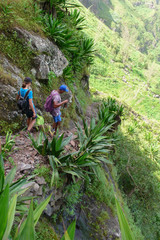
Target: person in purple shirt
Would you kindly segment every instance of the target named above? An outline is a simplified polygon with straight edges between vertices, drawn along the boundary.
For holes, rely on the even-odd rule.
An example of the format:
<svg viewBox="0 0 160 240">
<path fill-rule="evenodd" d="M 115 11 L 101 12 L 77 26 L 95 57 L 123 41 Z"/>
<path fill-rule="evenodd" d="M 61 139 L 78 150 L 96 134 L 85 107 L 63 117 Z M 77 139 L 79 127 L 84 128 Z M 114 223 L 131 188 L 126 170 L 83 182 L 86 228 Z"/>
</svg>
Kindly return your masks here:
<svg viewBox="0 0 160 240">
<path fill-rule="evenodd" d="M 65 93 L 63 92 L 68 92 L 67 86 L 65 85 L 61 85 L 58 90 L 54 90 L 52 91 L 53 99 L 52 97 L 53 101 L 53 109 L 51 113 L 51 114 L 53 117 L 54 121 L 53 126 L 53 131 L 54 129 L 56 135 L 57 129 L 58 128 L 59 128 L 61 121 L 61 114 L 60 109 L 63 104 L 67 104 L 68 102 L 68 100 L 65 100 L 61 102 L 61 98 L 60 94 Z"/>
<path fill-rule="evenodd" d="M 30 89 L 29 95 L 28 93 L 27 99 L 29 106 L 27 113 L 26 111 L 27 121 L 27 131 L 29 131 L 30 132 L 34 125 L 36 121 L 37 116 L 35 107 L 33 101 L 33 93 Z M 22 87 L 18 93 L 16 99 L 18 100 L 20 97 L 21 95 L 23 98 L 31 85 L 32 81 L 32 79 L 28 77 L 27 76 L 24 80 L 23 85 L 22 83 Z"/>
</svg>

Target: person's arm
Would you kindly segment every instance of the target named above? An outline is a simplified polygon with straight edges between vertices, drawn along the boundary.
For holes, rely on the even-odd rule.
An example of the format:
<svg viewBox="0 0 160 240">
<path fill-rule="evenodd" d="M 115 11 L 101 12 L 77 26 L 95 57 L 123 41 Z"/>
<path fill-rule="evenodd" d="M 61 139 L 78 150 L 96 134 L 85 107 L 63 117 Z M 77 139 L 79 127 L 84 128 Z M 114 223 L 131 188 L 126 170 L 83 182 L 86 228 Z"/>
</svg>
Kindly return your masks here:
<svg viewBox="0 0 160 240">
<path fill-rule="evenodd" d="M 19 94 L 17 94 L 16 99 L 18 101 L 20 97 Z"/>
<path fill-rule="evenodd" d="M 20 97 L 20 91 L 18 91 L 18 93 L 16 97 L 17 102 L 18 101 Z"/>
<path fill-rule="evenodd" d="M 28 96 L 29 98 L 29 105 L 31 109 L 33 112 L 33 117 L 36 117 L 35 109 L 33 105 L 33 95 L 32 91 L 30 91 Z"/>
<path fill-rule="evenodd" d="M 53 107 L 56 108 L 57 108 L 61 106 L 66 103 L 68 103 L 68 100 L 66 100 L 62 101 L 61 103 L 59 103 L 55 101 L 53 103 Z"/>
<path fill-rule="evenodd" d="M 32 99 L 29 99 L 29 105 L 31 109 L 33 112 L 33 117 L 37 117 L 36 116 L 35 110 L 33 104 Z"/>
</svg>

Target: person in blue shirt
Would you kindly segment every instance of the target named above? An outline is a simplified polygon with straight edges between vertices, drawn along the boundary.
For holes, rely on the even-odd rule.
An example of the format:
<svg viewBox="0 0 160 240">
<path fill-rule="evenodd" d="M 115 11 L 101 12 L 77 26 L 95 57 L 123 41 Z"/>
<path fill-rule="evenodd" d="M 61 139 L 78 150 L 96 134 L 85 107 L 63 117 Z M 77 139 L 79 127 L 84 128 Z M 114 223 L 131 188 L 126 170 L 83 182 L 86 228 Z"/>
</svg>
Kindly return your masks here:
<svg viewBox="0 0 160 240">
<path fill-rule="evenodd" d="M 27 113 L 26 111 L 27 121 L 27 127 L 28 125 L 27 131 L 29 131 L 30 132 L 34 125 L 36 121 L 37 116 L 35 107 L 33 101 L 33 93 L 34 92 L 30 91 L 27 97 L 27 102 L 28 100 L 29 106 Z M 23 82 L 22 87 L 18 93 L 16 98 L 17 100 L 20 98 L 20 94 L 23 98 L 31 85 L 32 81 L 32 79 L 28 77 L 26 77 Z"/>
</svg>

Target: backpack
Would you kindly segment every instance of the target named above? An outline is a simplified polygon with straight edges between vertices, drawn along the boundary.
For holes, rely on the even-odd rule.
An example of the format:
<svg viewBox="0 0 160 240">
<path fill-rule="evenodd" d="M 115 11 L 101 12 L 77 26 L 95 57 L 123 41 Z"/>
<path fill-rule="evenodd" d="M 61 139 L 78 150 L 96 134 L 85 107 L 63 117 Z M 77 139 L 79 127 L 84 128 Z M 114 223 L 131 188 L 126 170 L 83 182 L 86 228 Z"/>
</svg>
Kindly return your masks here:
<svg viewBox="0 0 160 240">
<path fill-rule="evenodd" d="M 27 100 L 28 95 L 30 91 L 31 90 L 28 90 L 25 95 L 24 98 L 22 97 L 20 92 L 19 90 L 20 97 L 17 103 L 18 108 L 21 110 L 22 110 L 22 114 L 24 114 L 28 111 L 29 107 L 29 102 Z"/>
<path fill-rule="evenodd" d="M 53 110 L 53 96 L 57 95 L 58 93 L 53 90 L 49 96 L 48 96 L 44 105 L 44 108 L 46 112 L 50 112 L 50 114 Z"/>
</svg>

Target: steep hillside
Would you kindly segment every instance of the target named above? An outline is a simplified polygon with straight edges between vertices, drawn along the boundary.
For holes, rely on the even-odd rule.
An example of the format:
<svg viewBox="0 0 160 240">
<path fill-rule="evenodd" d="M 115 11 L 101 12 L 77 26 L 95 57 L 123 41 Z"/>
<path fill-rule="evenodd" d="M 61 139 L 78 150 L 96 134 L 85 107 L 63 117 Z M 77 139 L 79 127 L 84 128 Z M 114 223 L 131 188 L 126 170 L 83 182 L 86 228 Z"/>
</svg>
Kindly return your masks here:
<svg viewBox="0 0 160 240">
<path fill-rule="evenodd" d="M 106 118 L 98 117 L 98 107 L 101 102 L 88 106 L 91 100 L 89 91 L 89 68 L 93 61 L 95 49 L 93 39 L 84 32 L 84 19 L 75 8 L 77 4 L 68 4 L 70 11 L 66 11 L 65 1 L 55 1 L 55 5 L 48 1 L 36 1 L 29 0 L 23 1 L 19 0 L 13 1 L 12 0 L 0 1 L 0 41 L 1 45 L 0 54 L 0 88 L 1 92 L 0 119 L 0 209 L 1 213 L 0 228 L 0 238 L 21 239 L 35 239 L 60 239 L 65 229 L 70 223 L 76 227 L 76 239 L 119 239 L 121 234 L 117 214 L 115 198 L 115 191 L 110 183 L 115 181 L 111 175 L 111 167 L 112 162 L 108 160 L 108 153 L 112 148 L 112 124 L 116 129 L 115 118 L 120 120 L 121 112 L 118 105 L 114 100 L 108 112 L 109 101 L 103 109 Z M 45 123 L 40 123 L 41 127 L 36 126 L 33 134 L 27 134 L 23 128 L 27 118 L 17 111 L 15 98 L 25 76 L 32 77 L 33 99 L 38 113 L 44 117 Z M 63 134 L 54 136 L 51 127 L 52 117 L 45 113 L 43 107 L 46 98 L 52 90 L 59 87 L 64 82 L 71 90 L 66 98 L 73 99 L 67 109 L 62 109 L 63 118 L 62 127 L 71 124 L 70 131 L 63 130 Z M 141 235 L 140 231 L 134 224 L 131 216 L 132 229 Z M 44 214 L 35 231 L 35 226 L 44 208 Z M 78 118 L 85 113 L 87 106 L 86 122 Z M 33 196 L 37 196 L 35 201 L 28 202 Z M 73 120 L 77 122 L 76 128 L 74 127 Z M 11 135 L 13 130 L 19 134 Z M 117 198 L 121 197 L 117 190 Z M 5 220 L 2 225 L 2 218 Z M 50 120 L 50 125 L 46 124 Z"/>
<path fill-rule="evenodd" d="M 158 240 L 160 235 L 159 220 L 159 193 L 160 185 L 159 181 L 160 163 L 159 158 L 160 154 L 159 123 L 160 118 L 159 109 L 159 95 L 160 91 L 159 86 L 159 80 L 160 66 L 150 59 L 148 55 L 139 51 L 139 47 L 136 47 L 136 41 L 130 41 L 130 31 L 132 31 L 127 19 L 133 18 L 130 24 L 134 23 L 136 29 L 135 18 L 138 22 L 137 13 L 130 1 L 117 1 L 113 9 L 113 2 L 111 0 L 112 6 L 109 12 L 117 8 L 118 15 L 122 14 L 127 15 L 125 37 L 123 37 L 118 33 L 105 25 L 102 21 L 96 19 L 94 14 L 87 9 L 83 7 L 81 11 L 87 22 L 87 27 L 84 31 L 95 39 L 95 46 L 97 50 L 94 64 L 91 68 L 90 87 L 95 99 L 101 99 L 110 96 L 114 97 L 125 106 L 125 112 L 123 122 L 116 135 L 117 139 L 115 150 L 115 154 L 113 154 L 112 159 L 116 165 L 118 182 L 121 190 L 124 194 L 125 198 L 134 218 L 136 224 L 140 227 L 145 239 L 151 240 Z M 155 10 L 147 6 L 142 4 L 142 7 L 146 8 L 150 11 Z M 144 21 L 139 21 L 142 25 L 144 26 Z M 120 20 L 125 20 L 125 17 Z"/>
<path fill-rule="evenodd" d="M 156 60 L 154 61 L 159 62 L 159 42 L 160 38 L 159 27 L 159 21 L 160 21 L 159 17 L 160 5 L 159 1 L 138 1 L 130 0 L 122 1 L 112 0 L 108 1 L 100 0 L 96 1 L 82 0 L 81 2 L 88 8 L 95 13 L 97 17 L 101 19 L 110 29 L 118 33 L 120 37 L 125 39 L 137 49 L 143 53 L 147 54 L 151 60 Z"/>
<path fill-rule="evenodd" d="M 87 16 L 87 27 L 86 32 L 95 39 L 95 44 L 97 51 L 96 56 L 93 67 L 91 69 L 91 79 L 90 83 L 91 89 L 93 86 L 93 91 L 99 90 L 106 91 L 115 96 L 122 102 L 124 102 L 133 108 L 137 112 L 142 114 L 147 117 L 159 120 L 160 116 L 158 112 L 159 106 L 159 96 L 160 92 L 159 83 L 159 73 L 160 69 L 159 65 L 149 59 L 148 56 L 135 49 L 135 47 L 130 40 L 130 29 L 128 25 L 125 34 L 125 38 L 121 38 L 118 34 L 107 27 L 102 22 L 95 19 L 95 15 L 91 13 L 88 9 L 83 9 L 83 16 Z M 129 12 L 127 16 L 130 16 Z M 116 6 L 118 7 L 118 3 Z M 131 36 L 133 35 L 131 32 Z"/>
<path fill-rule="evenodd" d="M 12 167 L 15 174 L 16 170 L 12 165 L 17 165 L 17 180 L 23 176 L 37 175 L 27 196 L 39 195 L 38 200 L 34 201 L 34 210 L 39 205 L 39 201 L 50 196 L 46 211 L 47 219 L 43 216 L 36 230 L 36 239 L 58 239 L 63 233 L 63 220 L 66 228 L 76 218 L 76 240 L 107 239 L 107 240 L 120 239 L 121 235 L 117 215 L 115 195 L 121 205 L 126 216 L 130 227 L 137 240 L 159 240 L 160 236 L 160 150 L 159 126 L 160 120 L 159 108 L 160 90 L 159 78 L 160 70 L 157 52 L 159 38 L 157 25 L 159 2 L 118 0 L 82 0 L 87 9 L 77 0 L 68 1 L 62 0 L 49 1 L 19 0 L 14 1 L 6 0 L 0 2 L 0 88 L 1 92 L 0 119 L 0 129 L 1 135 L 6 133 L 9 129 L 14 130 L 22 129 L 23 116 L 17 112 L 15 97 L 25 76 L 33 78 L 33 86 L 34 100 L 39 114 L 43 116 L 46 122 L 54 120 L 43 111 L 44 102 L 51 90 L 56 88 L 62 83 L 66 83 L 70 90 L 68 98 L 73 99 L 66 112 L 62 108 L 63 120 L 62 127 L 70 126 L 70 130 L 66 131 L 64 135 L 51 137 L 52 133 L 48 131 L 49 126 L 43 124 L 40 131 L 28 136 L 23 132 L 11 139 L 11 133 L 7 133 L 7 138 L 1 136 L 2 144 L 0 148 L 0 169 L 3 182 L 10 177 L 4 177 Z M 11 234 L 11 238 L 15 234 L 16 228 L 23 220 L 23 216 L 29 215 L 28 208 L 20 207 L 22 214 L 15 219 Z M 78 118 L 85 114 L 86 122 Z M 0 196 L 5 191 L 1 183 L 1 189 Z M 91 96 L 95 102 L 88 106 L 91 101 Z M 1 197 L 0 206 L 3 210 L 2 198 Z M 74 119 L 77 123 L 76 128 L 73 124 Z M 16 148 L 12 149 L 15 142 Z M 9 147 L 5 142 L 9 141 Z"/>
<path fill-rule="evenodd" d="M 49 12 L 49 2 L 45 3 L 40 2 L 39 4 L 29 0 L 24 2 L 7 0 L 0 2 L 0 42 L 1 46 L 0 53 L 0 88 L 2 93 L 0 99 L 2 103 L 0 107 L 0 131 L 4 133 L 9 128 L 13 130 L 21 129 L 23 116 L 17 113 L 16 101 L 15 99 L 17 92 L 21 86 L 25 76 L 30 76 L 33 80 L 32 86 L 34 93 L 34 98 L 35 104 L 39 113 L 44 111 L 43 107 L 46 97 L 50 94 L 51 90 L 56 88 L 63 83 L 67 84 L 71 92 L 69 98 L 73 94 L 72 101 L 69 105 L 70 116 L 66 113 L 66 120 L 64 125 L 67 125 L 71 117 L 76 120 L 76 111 L 79 115 L 86 109 L 86 103 L 89 99 L 88 86 L 88 68 L 93 54 L 91 41 L 89 47 L 90 53 L 86 52 L 85 45 L 88 40 L 82 32 L 81 24 L 76 22 L 76 12 L 70 17 L 61 10 L 56 9 L 57 19 L 53 19 L 52 13 Z M 51 119 L 49 116 L 45 115 L 45 119 Z"/>
</svg>

